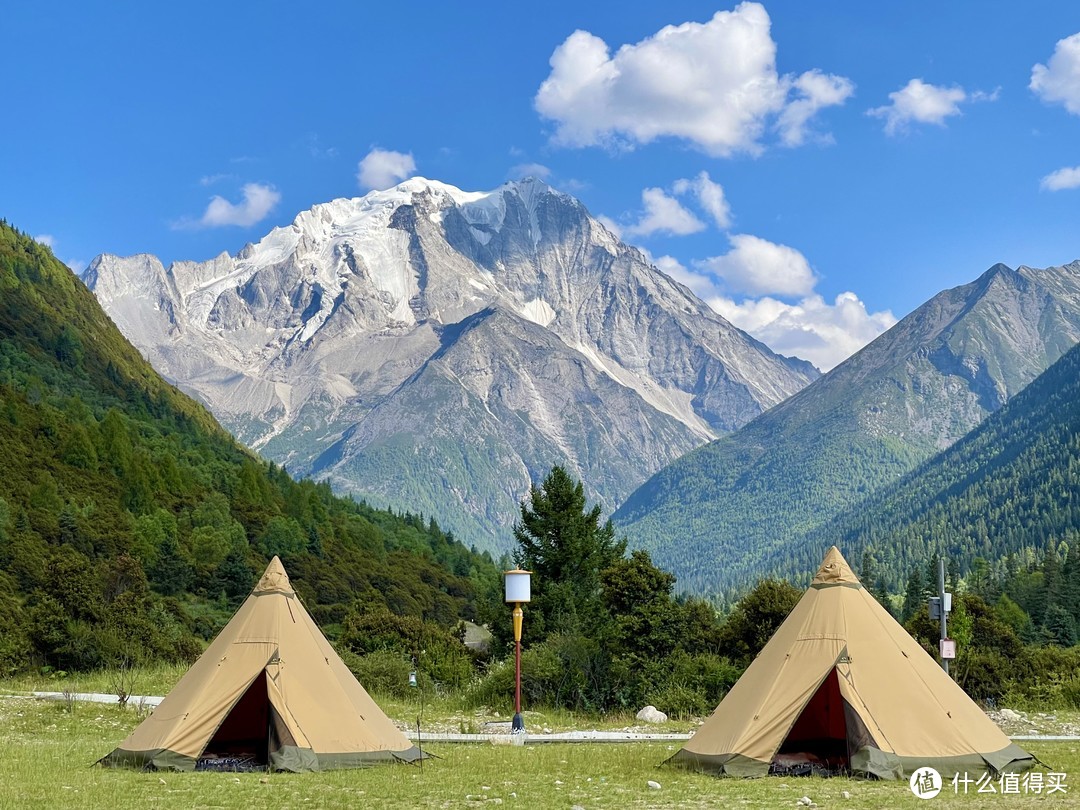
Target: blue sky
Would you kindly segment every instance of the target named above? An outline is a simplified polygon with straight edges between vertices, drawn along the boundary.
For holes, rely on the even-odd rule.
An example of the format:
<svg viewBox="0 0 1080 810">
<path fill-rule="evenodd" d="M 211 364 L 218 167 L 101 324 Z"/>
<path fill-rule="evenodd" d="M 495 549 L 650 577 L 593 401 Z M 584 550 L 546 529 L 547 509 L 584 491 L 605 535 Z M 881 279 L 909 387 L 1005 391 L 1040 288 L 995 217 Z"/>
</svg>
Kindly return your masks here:
<svg viewBox="0 0 1080 810">
<path fill-rule="evenodd" d="M 1080 16 L 1071 3 L 785 1 L 743 5 L 691 2 L 548 2 L 540 3 L 278 3 L 7 3 L 4 14 L 0 67 L 5 80 L 5 121 L 0 130 L 0 217 L 51 244 L 57 255 L 77 269 L 99 253 L 155 253 L 167 262 L 235 252 L 315 203 L 362 193 L 413 173 L 479 191 L 529 172 L 574 195 L 730 319 L 784 353 L 801 355 L 827 368 L 941 289 L 970 281 L 995 262 L 1044 266 L 1080 259 Z"/>
</svg>

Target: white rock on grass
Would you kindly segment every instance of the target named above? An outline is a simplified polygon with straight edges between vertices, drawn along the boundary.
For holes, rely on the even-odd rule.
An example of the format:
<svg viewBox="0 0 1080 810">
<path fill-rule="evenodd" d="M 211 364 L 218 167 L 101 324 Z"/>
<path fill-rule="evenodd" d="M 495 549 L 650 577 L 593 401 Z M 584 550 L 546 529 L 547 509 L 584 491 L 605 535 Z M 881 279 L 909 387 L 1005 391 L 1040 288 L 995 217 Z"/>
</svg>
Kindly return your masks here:
<svg viewBox="0 0 1080 810">
<path fill-rule="evenodd" d="M 651 705 L 647 705 L 637 713 L 636 718 L 641 721 L 651 723 L 663 723 L 668 721 L 668 716 Z"/>
<path fill-rule="evenodd" d="M 647 785 L 649 789 L 654 790 L 661 790 L 661 784 L 653 780 L 648 780 Z"/>
</svg>

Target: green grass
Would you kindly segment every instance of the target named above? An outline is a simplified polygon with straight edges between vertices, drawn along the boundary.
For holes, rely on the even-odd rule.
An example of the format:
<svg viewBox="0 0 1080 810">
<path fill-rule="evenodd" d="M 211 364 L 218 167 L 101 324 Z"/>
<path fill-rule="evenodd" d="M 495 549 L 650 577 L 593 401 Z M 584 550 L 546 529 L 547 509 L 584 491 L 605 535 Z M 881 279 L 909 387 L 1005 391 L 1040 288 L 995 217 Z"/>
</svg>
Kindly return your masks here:
<svg viewBox="0 0 1080 810">
<path fill-rule="evenodd" d="M 358 808 L 458 808 L 499 806 L 526 808 L 600 808 L 795 807 L 796 799 L 808 795 L 821 807 L 852 808 L 981 807 L 996 801 L 1003 807 L 1073 807 L 1080 792 L 1080 756 L 1077 743 L 1033 743 L 1029 749 L 1075 783 L 1075 794 L 1047 796 L 952 796 L 951 787 L 928 804 L 912 796 L 906 784 L 840 779 L 769 778 L 753 780 L 720 779 L 656 766 L 677 749 L 676 745 L 658 744 L 500 746 L 496 745 L 433 745 L 430 751 L 440 757 L 423 765 L 386 765 L 360 770 L 295 775 L 287 774 L 144 773 L 91 766 L 120 742 L 140 719 L 133 709 L 83 703 L 70 710 L 63 704 L 3 697 L 0 703 L 0 808 L 88 808 L 118 810 L 153 808 Z M 659 791 L 647 788 L 650 778 L 663 785 Z"/>
<path fill-rule="evenodd" d="M 25 693 L 37 691 L 85 693 L 113 693 L 113 683 L 115 679 L 115 670 L 103 670 L 86 673 L 30 673 L 0 680 L 0 696 L 12 693 Z M 190 667 L 190 664 L 157 663 L 141 666 L 133 671 L 132 694 L 150 696 L 162 696 L 168 693 Z"/>
<path fill-rule="evenodd" d="M 373 693 L 378 704 L 390 717 L 415 728 L 417 717 L 421 718 L 421 731 L 482 733 L 487 723 L 511 722 L 511 712 L 470 707 L 462 694 L 427 694 L 422 701 L 418 692 L 413 698 L 403 699 Z M 638 728 L 657 733 L 691 732 L 699 723 L 691 720 L 675 720 L 662 724 L 646 724 L 636 720 L 633 712 L 619 712 L 597 715 L 543 707 L 523 711 L 528 732 L 539 733 L 546 729 L 556 732 L 586 729 L 595 730 L 615 730 Z M 86 673 L 45 674 L 31 673 L 0 680 L 0 697 L 7 695 L 24 695 L 34 691 L 114 694 L 115 673 L 112 669 Z M 139 667 L 133 671 L 131 693 L 135 695 L 162 696 L 167 694 L 188 669 L 189 665 L 158 663 Z M 79 711 L 92 711 L 91 703 L 80 703 Z"/>
</svg>

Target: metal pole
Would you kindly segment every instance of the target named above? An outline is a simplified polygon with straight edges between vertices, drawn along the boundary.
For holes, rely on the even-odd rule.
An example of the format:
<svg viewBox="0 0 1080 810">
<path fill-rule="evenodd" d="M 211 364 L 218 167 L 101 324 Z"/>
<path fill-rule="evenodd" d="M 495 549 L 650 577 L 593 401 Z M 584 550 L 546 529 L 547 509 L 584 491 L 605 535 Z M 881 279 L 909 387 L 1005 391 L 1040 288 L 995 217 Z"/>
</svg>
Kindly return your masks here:
<svg viewBox="0 0 1080 810">
<path fill-rule="evenodd" d="M 525 728 L 521 711 L 521 637 L 523 614 L 521 603 L 517 601 L 513 613 L 513 617 L 515 644 L 515 712 L 512 722 L 512 732 L 524 732 Z"/>
<path fill-rule="evenodd" d="M 947 628 L 946 596 L 945 587 L 945 562 L 943 558 L 940 558 L 938 572 L 938 588 L 941 608 L 940 613 L 940 638 L 943 640 L 948 637 Z M 949 659 L 942 657 L 941 662 L 945 673 L 949 675 Z"/>
</svg>

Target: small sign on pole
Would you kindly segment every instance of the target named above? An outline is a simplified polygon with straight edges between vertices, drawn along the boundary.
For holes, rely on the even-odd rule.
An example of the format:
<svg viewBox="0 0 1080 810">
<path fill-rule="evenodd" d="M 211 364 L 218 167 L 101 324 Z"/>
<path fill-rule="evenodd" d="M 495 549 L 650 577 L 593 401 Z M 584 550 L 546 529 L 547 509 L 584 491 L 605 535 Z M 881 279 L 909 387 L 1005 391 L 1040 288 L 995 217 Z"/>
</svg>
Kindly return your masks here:
<svg viewBox="0 0 1080 810">
<path fill-rule="evenodd" d="M 954 639 L 948 638 L 944 638 L 940 640 L 940 657 L 944 660 L 956 659 L 956 643 Z"/>
</svg>

